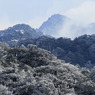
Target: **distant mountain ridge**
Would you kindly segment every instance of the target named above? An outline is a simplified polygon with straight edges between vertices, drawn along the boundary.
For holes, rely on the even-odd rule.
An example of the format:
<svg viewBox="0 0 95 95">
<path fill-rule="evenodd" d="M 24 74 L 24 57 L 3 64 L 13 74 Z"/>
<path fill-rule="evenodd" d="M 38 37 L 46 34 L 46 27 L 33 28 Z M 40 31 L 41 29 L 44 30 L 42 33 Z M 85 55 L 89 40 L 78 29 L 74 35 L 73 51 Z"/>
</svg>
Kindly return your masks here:
<svg viewBox="0 0 95 95">
<path fill-rule="evenodd" d="M 0 40 L 1 42 L 5 42 L 9 44 L 12 44 L 13 43 L 14 45 L 15 41 L 23 40 L 31 38 L 37 38 L 43 35 L 42 32 L 37 31 L 29 26 L 30 25 L 22 24 L 18 24 L 16 25 L 12 26 L 14 27 L 9 27 L 8 29 L 1 31 L 0 32 Z"/>
</svg>

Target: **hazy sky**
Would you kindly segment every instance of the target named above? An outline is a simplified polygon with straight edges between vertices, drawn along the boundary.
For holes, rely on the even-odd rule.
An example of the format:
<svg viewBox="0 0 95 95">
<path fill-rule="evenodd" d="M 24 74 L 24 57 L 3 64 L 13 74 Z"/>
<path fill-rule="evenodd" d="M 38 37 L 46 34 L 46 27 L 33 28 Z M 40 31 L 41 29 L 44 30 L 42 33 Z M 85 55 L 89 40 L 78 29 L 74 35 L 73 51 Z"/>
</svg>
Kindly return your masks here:
<svg viewBox="0 0 95 95">
<path fill-rule="evenodd" d="M 18 23 L 26 23 L 30 25 L 34 28 L 38 28 L 45 20 L 52 15 L 57 13 L 68 16 L 73 19 L 73 21 L 80 23 L 85 23 L 94 22 L 95 20 L 95 0 L 0 0 L 0 29 L 3 29 Z"/>
</svg>

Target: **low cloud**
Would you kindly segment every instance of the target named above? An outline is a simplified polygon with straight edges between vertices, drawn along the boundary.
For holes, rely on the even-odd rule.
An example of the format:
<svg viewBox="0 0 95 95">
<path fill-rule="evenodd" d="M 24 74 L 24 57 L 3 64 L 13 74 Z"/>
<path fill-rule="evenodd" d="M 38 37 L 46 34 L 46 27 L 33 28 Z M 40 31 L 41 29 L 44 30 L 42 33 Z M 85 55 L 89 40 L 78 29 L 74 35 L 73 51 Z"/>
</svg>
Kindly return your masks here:
<svg viewBox="0 0 95 95">
<path fill-rule="evenodd" d="M 95 1 L 88 1 L 84 3 L 80 6 L 76 8 L 70 9 L 67 13 L 66 11 L 66 15 L 70 17 L 75 23 L 82 24 L 86 24 L 95 22 Z"/>
<path fill-rule="evenodd" d="M 93 29 L 95 30 L 95 29 L 95 28 L 91 27 L 93 28 L 87 28 L 89 27 L 89 24 L 94 23 L 95 23 L 95 2 L 93 1 L 88 1 L 84 3 L 80 6 L 76 8 L 70 9 L 67 13 L 66 11 L 65 15 L 68 16 L 71 20 L 65 23 L 65 25 L 63 25 L 62 29 L 59 30 L 58 34 L 56 34 L 56 37 L 62 37 L 60 36 L 64 37 L 68 37 L 72 39 L 74 39 L 76 37 L 86 34 L 91 34 L 89 35 L 94 34 L 95 34 L 95 31 L 94 32 Z"/>
</svg>

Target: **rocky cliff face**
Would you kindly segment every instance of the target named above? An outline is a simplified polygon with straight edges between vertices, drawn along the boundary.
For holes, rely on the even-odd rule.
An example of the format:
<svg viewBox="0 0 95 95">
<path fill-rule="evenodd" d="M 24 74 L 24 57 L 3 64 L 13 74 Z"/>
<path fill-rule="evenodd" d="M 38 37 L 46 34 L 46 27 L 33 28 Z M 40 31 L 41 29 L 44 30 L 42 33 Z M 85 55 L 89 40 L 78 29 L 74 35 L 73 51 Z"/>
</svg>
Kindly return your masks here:
<svg viewBox="0 0 95 95">
<path fill-rule="evenodd" d="M 48 51 L 38 48 L 37 47 L 33 45 L 29 45 L 27 49 L 25 46 L 21 46 L 20 48 L 11 48 L 6 44 L 2 44 L 1 42 L 0 47 L 0 52 L 2 52 L 2 56 L 0 58 L 0 95 L 94 95 L 95 93 L 95 69 L 94 67 L 91 71 L 85 68 L 81 68 L 77 66 L 72 65 L 61 60 L 56 58 L 55 56 L 51 55 L 52 54 Z"/>
</svg>

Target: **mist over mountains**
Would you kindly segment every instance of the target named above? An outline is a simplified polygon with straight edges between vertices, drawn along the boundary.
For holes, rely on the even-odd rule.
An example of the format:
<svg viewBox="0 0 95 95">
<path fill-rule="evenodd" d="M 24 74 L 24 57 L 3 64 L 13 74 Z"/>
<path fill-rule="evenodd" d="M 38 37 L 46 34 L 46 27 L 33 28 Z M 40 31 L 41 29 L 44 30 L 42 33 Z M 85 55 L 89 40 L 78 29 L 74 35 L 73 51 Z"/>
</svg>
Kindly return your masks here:
<svg viewBox="0 0 95 95">
<path fill-rule="evenodd" d="M 30 27 L 29 25 L 23 24 L 18 24 L 8 28 L 8 29 L 0 31 L 0 95 L 95 95 L 95 33 L 94 35 L 95 28 L 95 24 L 93 23 L 86 26 L 79 26 L 73 23 L 72 22 L 68 17 L 60 15 L 61 14 L 56 14 L 51 16 L 48 20 L 43 23 L 39 29 L 35 29 Z M 91 33 L 93 35 L 87 35 Z M 81 35 L 81 34 L 85 34 L 86 35 Z M 69 38 L 66 37 L 71 37 Z"/>
<path fill-rule="evenodd" d="M 11 48 L 12 47 L 21 46 L 22 44 L 27 47 L 28 47 L 28 44 L 32 44 L 37 45 L 37 47 L 48 50 L 49 51 L 60 59 L 65 60 L 65 61 L 75 65 L 79 64 L 79 65 L 83 67 L 92 68 L 95 64 L 95 54 L 93 53 L 95 50 L 94 51 L 95 44 L 94 46 L 95 38 L 94 32 L 95 30 L 95 25 L 94 23 L 90 24 L 85 27 L 84 26 L 80 27 L 81 26 L 76 26 L 75 24 L 71 24 L 71 19 L 70 19 L 67 17 L 59 14 L 55 14 L 48 18 L 48 20 L 43 23 L 39 29 L 35 29 L 30 27 L 29 25 L 23 24 L 19 24 L 12 26 L 14 27 L 9 27 L 8 29 L 1 31 L 0 32 L 0 40 L 1 42 L 9 44 Z M 73 40 L 72 39 L 64 37 L 67 35 L 68 36 L 72 36 L 71 38 L 77 37 Z M 56 34 L 58 37 L 60 33 L 60 37 L 58 38 L 56 38 Z M 88 34 L 90 34 L 93 33 L 93 35 L 87 35 Z M 84 34 L 86 34 L 84 35 L 80 36 L 79 35 Z M 53 37 L 54 35 L 55 37 L 55 38 Z"/>
<path fill-rule="evenodd" d="M 0 0 L 0 57 L 0 95 L 95 95 L 95 0 Z"/>
<path fill-rule="evenodd" d="M 41 31 L 44 33 L 42 34 L 49 35 L 50 35 L 57 38 L 60 37 L 65 37 L 73 39 L 82 35 L 87 34 L 89 35 L 94 34 L 95 29 L 94 25 L 95 27 L 95 23 L 83 24 L 79 24 L 75 22 L 71 19 L 70 18 L 63 15 L 57 14 L 52 15 L 51 17 L 49 17 L 47 21 L 46 21 L 40 26 L 39 31 Z"/>
<path fill-rule="evenodd" d="M 44 35 L 50 35 L 54 37 L 56 37 L 56 33 L 57 35 L 61 29 L 66 23 L 66 22 L 70 19 L 65 16 L 59 14 L 55 14 L 53 15 L 50 17 L 49 17 L 47 21 L 46 21 L 40 26 L 39 31 L 42 31 Z"/>
<path fill-rule="evenodd" d="M 13 31 L 17 31 L 13 33 L 15 33 L 20 30 L 21 31 L 22 31 L 22 32 L 18 32 L 19 33 L 20 33 L 24 35 L 25 32 L 25 35 L 29 36 L 27 37 L 25 38 L 29 38 L 28 37 L 32 38 L 38 37 L 44 35 L 42 34 L 50 36 L 57 38 L 62 37 L 68 38 L 75 39 L 75 38 L 85 34 L 89 35 L 94 34 L 95 29 L 94 25 L 95 27 L 95 23 L 91 23 L 87 24 L 83 25 L 85 24 L 79 24 L 75 22 L 71 19 L 70 18 L 63 15 L 57 14 L 55 14 L 50 17 L 44 22 L 43 23 L 38 29 L 34 29 L 32 28 L 28 25 L 25 26 L 25 24 L 19 24 L 7 29 L 6 30 L 2 31 L 0 31 L 0 35 L 3 36 L 3 35 L 7 35 L 7 33 L 12 33 Z M 5 33 L 4 31 L 8 31 Z M 23 33 L 23 31 L 24 29 L 24 33 Z M 9 31 L 11 32 L 8 32 Z"/>
</svg>

